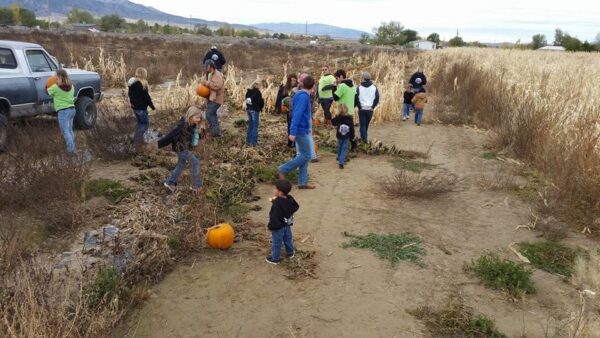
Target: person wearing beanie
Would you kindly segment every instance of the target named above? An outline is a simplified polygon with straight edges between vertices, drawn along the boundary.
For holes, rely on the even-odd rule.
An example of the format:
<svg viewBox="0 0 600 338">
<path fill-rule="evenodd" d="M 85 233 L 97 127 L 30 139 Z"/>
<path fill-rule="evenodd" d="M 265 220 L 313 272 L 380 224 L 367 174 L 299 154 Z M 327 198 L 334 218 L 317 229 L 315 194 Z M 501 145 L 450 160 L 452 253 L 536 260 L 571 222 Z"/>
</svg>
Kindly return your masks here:
<svg viewBox="0 0 600 338">
<path fill-rule="evenodd" d="M 221 137 L 221 130 L 219 124 L 217 113 L 218 110 L 224 102 L 224 80 L 223 75 L 216 67 L 214 60 L 205 60 L 206 80 L 200 82 L 211 90 L 208 98 L 206 115 L 211 131 L 212 137 Z"/>
<path fill-rule="evenodd" d="M 206 54 L 203 60 L 203 64 L 204 63 L 208 60 L 212 60 L 215 64 L 216 69 L 222 73 L 223 72 L 223 68 L 226 63 L 226 60 L 224 56 L 221 51 L 218 50 L 216 46 L 212 46 L 211 48 Z"/>
<path fill-rule="evenodd" d="M 197 141 L 203 134 L 200 126 L 203 119 L 203 114 L 199 107 L 193 106 L 187 110 L 185 115 L 180 118 L 176 127 L 165 136 L 158 141 L 158 148 L 162 148 L 171 145 L 172 150 L 177 153 L 178 161 L 175 168 L 164 183 L 164 185 L 171 193 L 175 192 L 178 178 L 182 173 L 188 162 L 191 162 L 192 185 L 192 189 L 199 192 L 202 191 L 202 181 L 200 175 L 200 161 L 192 151 L 193 147 L 197 145 Z"/>
<path fill-rule="evenodd" d="M 292 187 L 291 183 L 286 180 L 277 180 L 275 183 L 274 195 L 271 199 L 272 205 L 269 214 L 268 228 L 271 232 L 272 236 L 272 246 L 271 255 L 265 258 L 268 263 L 276 265 L 280 263 L 280 255 L 282 243 L 284 244 L 288 259 L 293 259 L 295 255 L 295 250 L 293 242 L 293 237 L 291 227 L 294 222 L 294 215 L 299 209 L 299 205 L 296 201 L 290 194 Z"/>
<path fill-rule="evenodd" d="M 361 140 L 366 143 L 368 140 L 368 129 L 375 109 L 379 103 L 380 96 L 378 88 L 371 82 L 371 76 L 369 72 L 363 72 L 362 77 L 363 80 L 357 89 L 355 100 L 355 104 L 359 110 L 360 134 Z"/>
</svg>

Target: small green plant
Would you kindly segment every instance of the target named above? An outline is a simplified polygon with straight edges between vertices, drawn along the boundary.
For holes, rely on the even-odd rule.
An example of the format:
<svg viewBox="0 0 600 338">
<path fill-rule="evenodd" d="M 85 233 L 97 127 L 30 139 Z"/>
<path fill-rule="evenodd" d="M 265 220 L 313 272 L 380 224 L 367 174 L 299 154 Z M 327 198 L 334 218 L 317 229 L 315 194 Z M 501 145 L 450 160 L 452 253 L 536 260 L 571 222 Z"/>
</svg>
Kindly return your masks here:
<svg viewBox="0 0 600 338">
<path fill-rule="evenodd" d="M 181 247 L 181 241 L 179 236 L 177 235 L 172 235 L 168 237 L 167 242 L 168 245 L 171 250 L 175 251 L 179 251 Z"/>
<path fill-rule="evenodd" d="M 410 171 L 418 174 L 425 170 L 434 168 L 435 165 L 420 161 L 408 159 L 400 158 L 391 158 L 391 162 L 394 167 L 398 169 L 402 169 Z"/>
<path fill-rule="evenodd" d="M 487 160 L 496 160 L 498 157 L 497 153 L 493 152 L 484 152 L 482 155 L 483 158 Z"/>
<path fill-rule="evenodd" d="M 100 304 L 103 300 L 107 300 L 112 298 L 117 294 L 117 290 L 119 279 L 117 272 L 113 267 L 102 267 L 99 271 L 94 282 L 90 287 L 87 293 L 87 304 L 92 307 L 95 307 Z"/>
<path fill-rule="evenodd" d="M 245 119 L 243 118 L 239 118 L 234 121 L 234 125 L 236 128 L 240 128 L 246 126 L 247 123 Z"/>
<path fill-rule="evenodd" d="M 572 275 L 575 262 L 577 255 L 577 251 L 555 242 L 547 241 L 542 241 L 533 243 L 527 242 L 522 242 L 518 244 L 519 251 L 530 260 L 533 266 L 545 271 L 562 275 L 568 277 Z"/>
<path fill-rule="evenodd" d="M 401 261 L 410 261 L 420 266 L 424 265 L 421 258 L 426 253 L 422 246 L 420 238 L 410 233 L 392 234 L 378 234 L 370 233 L 365 236 L 356 235 L 344 233 L 345 236 L 351 238 L 350 242 L 342 244 L 342 248 L 355 248 L 368 249 L 374 252 L 379 258 L 388 260 L 394 266 Z"/>
<path fill-rule="evenodd" d="M 234 204 L 226 207 L 224 211 L 224 214 L 230 217 L 235 222 L 242 222 L 244 218 L 250 210 L 250 209 L 247 205 L 243 204 Z"/>
<path fill-rule="evenodd" d="M 275 181 L 279 178 L 278 175 L 278 170 L 276 166 L 259 165 L 255 167 L 254 173 L 256 177 L 259 182 L 266 183 L 270 183 Z M 293 183 L 297 181 L 298 174 L 297 171 L 292 171 L 286 175 L 287 180 Z"/>
<path fill-rule="evenodd" d="M 412 315 L 423 322 L 428 333 L 434 337 L 442 337 L 503 338 L 507 337 L 496 329 L 494 321 L 483 315 L 474 316 L 473 309 L 466 306 L 460 296 L 453 294 L 444 306 L 438 309 L 433 309 L 428 306 L 421 307 L 417 309 L 407 311 Z"/>
<path fill-rule="evenodd" d="M 85 187 L 86 196 L 89 198 L 94 197 L 98 197 L 102 196 L 108 199 L 111 203 L 115 204 L 118 203 L 125 198 L 131 195 L 132 191 L 127 187 L 120 182 L 107 179 L 99 178 L 101 179 L 96 179 L 86 182 Z"/>
<path fill-rule="evenodd" d="M 500 258 L 493 254 L 489 254 L 479 257 L 472 265 L 472 269 L 484 282 L 487 287 L 494 289 L 506 291 L 512 296 L 516 298 L 521 298 L 523 294 L 530 294 L 535 293 L 535 288 L 531 279 L 532 271 L 512 261 Z"/>
</svg>

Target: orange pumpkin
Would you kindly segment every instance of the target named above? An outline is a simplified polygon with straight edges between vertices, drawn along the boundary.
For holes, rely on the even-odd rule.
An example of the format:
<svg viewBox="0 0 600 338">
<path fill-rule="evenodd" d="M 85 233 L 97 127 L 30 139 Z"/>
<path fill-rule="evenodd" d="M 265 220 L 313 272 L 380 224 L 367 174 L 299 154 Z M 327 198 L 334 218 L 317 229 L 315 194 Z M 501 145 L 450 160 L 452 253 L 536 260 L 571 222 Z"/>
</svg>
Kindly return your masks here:
<svg viewBox="0 0 600 338">
<path fill-rule="evenodd" d="M 206 239 L 208 246 L 212 248 L 224 250 L 229 249 L 233 245 L 234 239 L 234 232 L 233 228 L 230 224 L 224 223 L 222 224 L 216 225 L 208 229 Z"/>
<path fill-rule="evenodd" d="M 52 75 L 54 76 L 49 77 L 46 82 L 45 88 L 47 89 L 51 87 L 58 82 L 58 77 L 56 75 Z"/>
<path fill-rule="evenodd" d="M 201 84 L 197 86 L 196 91 L 197 95 L 202 96 L 200 97 L 208 98 L 210 94 L 210 89 L 206 86 L 202 84 Z"/>
</svg>

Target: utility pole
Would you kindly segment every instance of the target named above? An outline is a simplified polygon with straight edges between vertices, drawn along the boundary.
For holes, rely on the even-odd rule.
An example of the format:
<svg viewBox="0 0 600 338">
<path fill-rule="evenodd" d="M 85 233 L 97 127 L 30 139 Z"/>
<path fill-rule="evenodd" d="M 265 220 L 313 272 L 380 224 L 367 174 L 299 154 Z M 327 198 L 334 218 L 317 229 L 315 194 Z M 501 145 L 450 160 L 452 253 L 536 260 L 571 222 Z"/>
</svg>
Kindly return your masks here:
<svg viewBox="0 0 600 338">
<path fill-rule="evenodd" d="M 308 21 L 306 21 L 305 30 L 305 35 L 309 36 L 308 35 Z"/>
</svg>

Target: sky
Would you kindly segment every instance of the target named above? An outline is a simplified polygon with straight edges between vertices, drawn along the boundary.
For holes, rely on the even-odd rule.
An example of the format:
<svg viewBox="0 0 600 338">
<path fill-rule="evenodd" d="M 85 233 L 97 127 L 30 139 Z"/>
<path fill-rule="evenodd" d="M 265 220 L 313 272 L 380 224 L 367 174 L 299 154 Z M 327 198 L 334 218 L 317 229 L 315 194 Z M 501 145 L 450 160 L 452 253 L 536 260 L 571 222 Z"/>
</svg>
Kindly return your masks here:
<svg viewBox="0 0 600 338">
<path fill-rule="evenodd" d="M 533 34 L 545 34 L 549 43 L 553 41 L 555 27 L 560 28 L 579 39 L 593 41 L 600 30 L 600 2 L 596 0 L 572 0 L 566 1 L 544 0 L 445 0 L 400 1 L 386 0 L 238 0 L 201 1 L 170 0 L 133 0 L 133 2 L 153 7 L 168 13 L 182 16 L 240 24 L 273 23 L 285 22 L 296 23 L 322 23 L 369 32 L 381 23 L 393 20 L 401 22 L 405 27 L 418 31 L 420 35 L 426 37 L 429 33 L 436 32 L 445 40 L 455 37 L 457 30 L 460 36 L 467 41 L 495 42 L 529 42 Z"/>
</svg>

